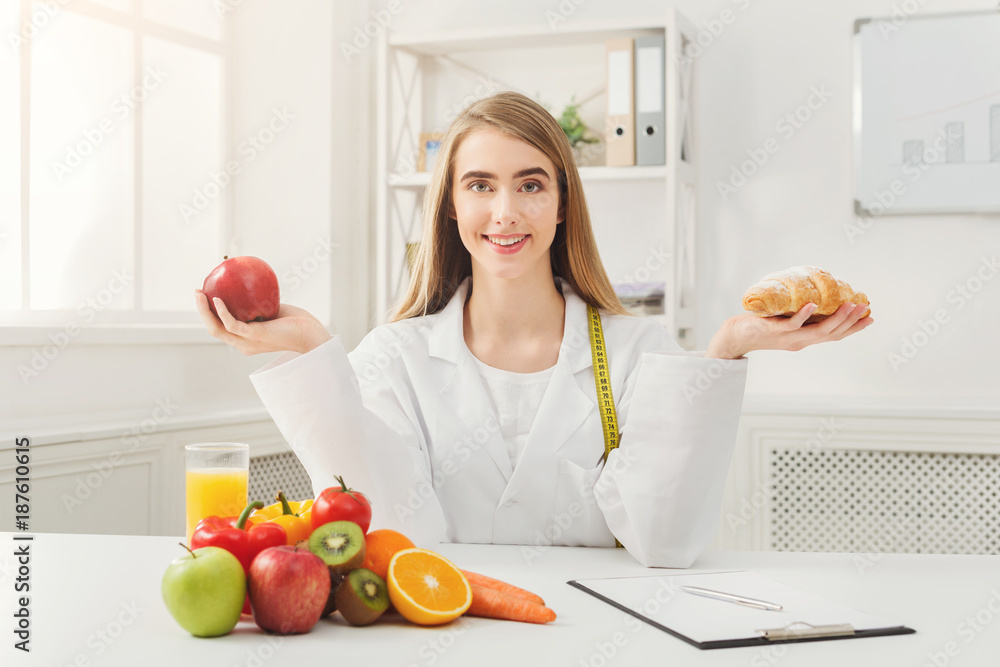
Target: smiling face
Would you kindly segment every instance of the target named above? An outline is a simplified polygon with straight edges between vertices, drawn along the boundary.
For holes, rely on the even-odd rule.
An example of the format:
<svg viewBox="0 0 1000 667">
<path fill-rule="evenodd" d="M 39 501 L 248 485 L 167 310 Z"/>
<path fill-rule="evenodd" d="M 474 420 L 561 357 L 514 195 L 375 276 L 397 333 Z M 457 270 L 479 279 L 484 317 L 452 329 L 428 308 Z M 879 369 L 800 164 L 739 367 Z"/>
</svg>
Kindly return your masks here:
<svg viewBox="0 0 1000 667">
<path fill-rule="evenodd" d="M 498 131 L 486 129 L 473 132 L 463 140 L 455 155 L 451 217 L 457 220 L 459 234 L 472 259 L 473 279 L 485 273 L 498 278 L 511 279 L 529 276 L 537 272 L 551 276 L 549 252 L 557 227 L 563 220 L 555 166 L 545 154 L 521 140 Z"/>
</svg>

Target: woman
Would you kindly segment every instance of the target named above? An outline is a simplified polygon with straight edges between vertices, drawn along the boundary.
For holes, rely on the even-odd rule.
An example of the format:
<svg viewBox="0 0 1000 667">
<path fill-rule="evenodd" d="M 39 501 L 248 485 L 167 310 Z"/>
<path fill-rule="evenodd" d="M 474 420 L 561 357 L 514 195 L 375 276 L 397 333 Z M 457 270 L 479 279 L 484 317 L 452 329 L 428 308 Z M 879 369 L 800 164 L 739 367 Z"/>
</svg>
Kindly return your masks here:
<svg viewBox="0 0 1000 667">
<path fill-rule="evenodd" d="M 747 361 L 742 354 L 755 349 L 798 349 L 817 342 L 842 339 L 872 323 L 849 303 L 821 323 L 802 326 L 812 310 L 809 305 L 792 318 L 760 318 L 746 313 L 726 321 L 703 354 L 685 353 L 657 322 L 625 314 L 600 263 L 579 176 L 566 138 L 552 115 L 519 93 L 504 92 L 472 104 L 456 119 L 446 135 L 425 200 L 423 233 L 409 289 L 391 323 L 374 329 L 350 355 L 307 311 L 282 304 L 278 319 L 260 323 L 238 323 L 217 299 L 221 321 L 213 316 L 203 293 L 195 297 L 209 332 L 247 354 L 288 351 L 250 376 L 258 393 L 319 491 L 340 474 L 373 497 L 373 526 L 397 528 L 420 545 L 446 541 L 517 544 L 614 546 L 616 538 L 645 566 L 688 567 L 714 535 L 741 407 Z M 606 460 L 588 331 L 587 305 L 600 309 L 621 441 Z"/>
</svg>

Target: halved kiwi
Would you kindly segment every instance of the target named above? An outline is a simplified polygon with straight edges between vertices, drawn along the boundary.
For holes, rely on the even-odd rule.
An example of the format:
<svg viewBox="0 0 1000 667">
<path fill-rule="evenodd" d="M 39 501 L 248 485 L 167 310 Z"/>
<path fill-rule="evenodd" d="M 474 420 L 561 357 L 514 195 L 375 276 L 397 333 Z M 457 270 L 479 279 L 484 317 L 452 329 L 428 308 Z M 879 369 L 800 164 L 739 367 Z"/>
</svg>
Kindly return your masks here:
<svg viewBox="0 0 1000 667">
<path fill-rule="evenodd" d="M 361 565 L 364 560 L 365 552 L 365 536 L 359 525 L 349 521 L 337 521 L 321 525 L 313 530 L 308 541 L 309 550 L 325 562 L 333 574 L 344 575 Z"/>
<path fill-rule="evenodd" d="M 358 568 L 351 571 L 338 588 L 335 595 L 337 608 L 348 623 L 357 626 L 369 625 L 380 617 L 389 607 L 389 600 L 386 583 L 381 577 L 365 568 Z"/>
</svg>

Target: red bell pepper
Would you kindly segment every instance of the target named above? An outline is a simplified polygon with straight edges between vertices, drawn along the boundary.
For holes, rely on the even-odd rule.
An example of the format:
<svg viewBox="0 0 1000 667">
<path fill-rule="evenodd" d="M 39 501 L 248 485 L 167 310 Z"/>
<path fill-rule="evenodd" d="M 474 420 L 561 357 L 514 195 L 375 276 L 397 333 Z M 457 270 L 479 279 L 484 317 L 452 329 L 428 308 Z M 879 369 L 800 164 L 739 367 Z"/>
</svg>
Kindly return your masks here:
<svg viewBox="0 0 1000 667">
<path fill-rule="evenodd" d="M 282 526 L 270 522 L 266 522 L 255 525 L 248 518 L 252 510 L 263 508 L 262 501 L 254 501 L 245 508 L 239 517 L 228 517 L 210 516 L 203 519 L 198 523 L 191 539 L 191 550 L 206 546 L 220 547 L 230 552 L 239 560 L 247 574 L 251 563 L 258 553 L 269 547 L 285 545 L 287 541 L 286 531 Z"/>
</svg>

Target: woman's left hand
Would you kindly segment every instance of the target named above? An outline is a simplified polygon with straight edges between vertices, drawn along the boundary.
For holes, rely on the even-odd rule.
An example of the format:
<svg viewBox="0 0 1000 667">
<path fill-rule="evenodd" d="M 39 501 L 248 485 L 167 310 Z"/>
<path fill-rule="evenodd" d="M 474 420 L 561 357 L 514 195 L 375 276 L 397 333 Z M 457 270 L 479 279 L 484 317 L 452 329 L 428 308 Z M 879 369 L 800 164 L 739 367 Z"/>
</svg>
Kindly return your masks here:
<svg viewBox="0 0 1000 667">
<path fill-rule="evenodd" d="M 844 303 L 839 309 L 822 321 L 808 325 L 804 323 L 816 308 L 815 304 L 808 304 L 792 317 L 761 317 L 751 313 L 745 313 L 728 319 L 712 339 L 706 352 L 706 357 L 736 359 L 753 350 L 780 350 L 797 351 L 814 344 L 831 341 L 837 341 L 863 330 L 875 321 L 870 317 L 861 317 L 870 306 L 863 304 Z"/>
</svg>

